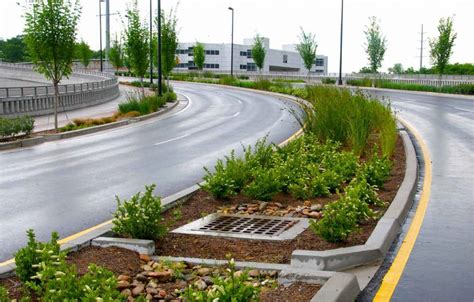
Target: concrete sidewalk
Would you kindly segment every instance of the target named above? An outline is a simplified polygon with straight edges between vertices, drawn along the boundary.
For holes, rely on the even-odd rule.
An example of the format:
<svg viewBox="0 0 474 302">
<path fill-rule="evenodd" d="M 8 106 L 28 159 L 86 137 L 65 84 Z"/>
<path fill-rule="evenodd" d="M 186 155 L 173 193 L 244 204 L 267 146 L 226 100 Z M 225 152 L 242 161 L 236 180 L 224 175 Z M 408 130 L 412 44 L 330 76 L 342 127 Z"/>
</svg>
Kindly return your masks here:
<svg viewBox="0 0 474 302">
<path fill-rule="evenodd" d="M 109 116 L 113 115 L 117 110 L 119 103 L 126 101 L 127 96 L 127 92 L 132 92 L 139 89 L 134 87 L 124 85 L 120 85 L 120 96 L 112 101 L 108 102 L 95 106 L 64 112 L 58 113 L 58 124 L 60 128 L 72 122 L 73 119 L 80 118 L 97 118 Z M 47 130 L 54 129 L 54 113 L 53 114 L 35 117 L 35 132 Z"/>
</svg>

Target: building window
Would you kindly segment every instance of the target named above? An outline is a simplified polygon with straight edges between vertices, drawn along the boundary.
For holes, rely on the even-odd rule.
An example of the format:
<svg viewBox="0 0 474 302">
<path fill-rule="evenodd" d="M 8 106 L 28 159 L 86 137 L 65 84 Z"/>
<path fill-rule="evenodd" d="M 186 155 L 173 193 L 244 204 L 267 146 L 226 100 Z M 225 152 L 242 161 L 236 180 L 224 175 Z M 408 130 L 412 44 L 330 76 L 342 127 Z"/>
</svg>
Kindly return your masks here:
<svg viewBox="0 0 474 302">
<path fill-rule="evenodd" d="M 180 63 L 175 66 L 178 68 L 187 68 L 188 66 L 188 64 L 186 63 Z"/>
<path fill-rule="evenodd" d="M 247 71 L 256 71 L 257 69 L 257 67 L 255 63 L 247 63 Z"/>
<path fill-rule="evenodd" d="M 315 65 L 318 66 L 324 66 L 324 59 L 320 58 L 317 58 L 315 62 Z"/>
<path fill-rule="evenodd" d="M 241 70 L 246 70 L 247 69 L 247 65 L 245 65 L 241 64 L 240 67 Z"/>
<path fill-rule="evenodd" d="M 176 52 L 176 54 L 187 54 L 188 52 L 188 50 L 186 49 L 177 49 Z"/>
<path fill-rule="evenodd" d="M 283 56 L 283 63 L 288 63 L 288 56 L 289 55 L 285 54 Z"/>
<path fill-rule="evenodd" d="M 209 69 L 219 69 L 219 64 L 204 64 L 204 68 Z"/>
<path fill-rule="evenodd" d="M 219 50 L 207 50 L 205 51 L 206 55 L 219 55 Z"/>
<path fill-rule="evenodd" d="M 245 51 L 240 51 L 240 56 L 247 56 L 247 52 Z"/>
<path fill-rule="evenodd" d="M 252 58 L 252 51 L 251 50 L 247 50 L 247 58 Z"/>
</svg>

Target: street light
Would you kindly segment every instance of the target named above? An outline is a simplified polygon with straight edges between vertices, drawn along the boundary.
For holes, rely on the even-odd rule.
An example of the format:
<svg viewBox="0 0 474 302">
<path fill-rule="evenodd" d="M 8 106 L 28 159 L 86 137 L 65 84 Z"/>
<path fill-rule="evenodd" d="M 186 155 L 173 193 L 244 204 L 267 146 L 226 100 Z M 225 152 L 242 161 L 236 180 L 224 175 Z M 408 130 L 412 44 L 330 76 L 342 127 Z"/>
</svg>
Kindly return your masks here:
<svg viewBox="0 0 474 302">
<path fill-rule="evenodd" d="M 234 29 L 234 9 L 231 7 L 227 8 L 232 11 L 232 26 L 231 43 L 231 77 L 233 77 L 233 52 L 234 44 L 233 46 Z"/>
<path fill-rule="evenodd" d="M 99 18 L 100 38 L 100 71 L 103 72 L 103 61 L 102 44 L 102 18 L 101 7 L 101 3 L 105 0 L 99 0 Z"/>
<path fill-rule="evenodd" d="M 152 0 L 150 0 L 150 40 L 150 84 L 153 84 L 153 44 L 152 38 L 153 32 L 152 28 L 153 26 L 152 15 L 153 17 L 152 4 Z"/>
<path fill-rule="evenodd" d="M 161 96 L 162 94 L 162 68 L 161 47 L 161 5 L 160 0 L 157 0 L 157 4 L 158 16 L 157 15 L 158 21 L 158 29 L 157 33 L 158 39 L 158 67 L 158 95 Z"/>
<path fill-rule="evenodd" d="M 338 85 L 342 85 L 342 54 L 343 36 L 343 16 L 344 0 L 341 0 L 341 19 L 340 38 L 340 55 L 339 72 L 339 76 Z"/>
</svg>

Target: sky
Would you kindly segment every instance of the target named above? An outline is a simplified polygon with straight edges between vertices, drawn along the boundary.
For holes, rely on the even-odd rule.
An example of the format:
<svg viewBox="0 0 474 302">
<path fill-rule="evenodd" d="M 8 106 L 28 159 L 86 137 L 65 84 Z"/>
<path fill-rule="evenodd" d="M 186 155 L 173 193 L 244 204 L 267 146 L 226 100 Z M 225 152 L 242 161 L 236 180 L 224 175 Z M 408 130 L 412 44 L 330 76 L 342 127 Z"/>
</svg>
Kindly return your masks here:
<svg viewBox="0 0 474 302">
<path fill-rule="evenodd" d="M 283 44 L 297 43 L 302 28 L 307 32 L 315 33 L 318 46 L 316 53 L 329 56 L 329 72 L 337 72 L 339 64 L 339 45 L 341 0 L 161 0 L 162 8 L 166 11 L 177 7 L 179 34 L 179 40 L 183 42 L 192 42 L 229 43 L 231 31 L 231 13 L 227 7 L 232 6 L 235 10 L 234 43 L 241 43 L 244 38 L 254 37 L 257 33 L 270 39 L 270 47 L 280 49 Z M 425 40 L 424 45 L 425 49 L 423 61 L 425 67 L 430 66 L 428 40 L 437 35 L 437 26 L 440 18 L 450 16 L 454 18 L 454 28 L 458 35 L 451 62 L 474 63 L 474 0 L 345 0 L 344 15 L 343 72 L 357 71 L 368 63 L 364 48 L 364 30 L 371 16 L 375 16 L 379 19 L 382 31 L 387 40 L 387 49 L 381 70 L 385 71 L 396 63 L 400 63 L 406 68 L 411 66 L 419 68 L 421 24 L 424 24 Z M 22 33 L 24 24 L 22 17 L 23 8 L 16 3 L 23 4 L 25 0 L 0 0 L 0 37 L 5 39 Z M 99 33 L 98 0 L 80 0 L 82 7 L 82 16 L 80 21 L 78 39 L 84 39 L 94 49 L 99 49 Z M 110 0 L 112 13 L 119 13 L 123 16 L 126 8 L 131 0 Z M 111 16 L 111 34 L 124 30 L 119 15 Z M 138 0 L 143 19 L 149 19 L 149 0 Z M 153 0 L 154 11 L 156 11 L 157 0 Z"/>
</svg>

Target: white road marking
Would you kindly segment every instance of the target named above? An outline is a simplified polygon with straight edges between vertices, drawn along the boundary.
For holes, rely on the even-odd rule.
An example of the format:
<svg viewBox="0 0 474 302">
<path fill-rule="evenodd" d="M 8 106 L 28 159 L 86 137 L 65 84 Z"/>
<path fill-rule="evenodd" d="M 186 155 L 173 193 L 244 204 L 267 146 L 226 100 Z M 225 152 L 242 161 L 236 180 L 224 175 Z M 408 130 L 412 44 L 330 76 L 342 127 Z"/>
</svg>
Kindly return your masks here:
<svg viewBox="0 0 474 302">
<path fill-rule="evenodd" d="M 241 112 L 238 112 L 234 114 L 233 117 L 237 117 L 240 113 Z"/>
<path fill-rule="evenodd" d="M 170 142 L 174 141 L 190 136 L 190 134 L 187 134 L 171 139 L 157 143 L 153 144 L 156 146 L 164 144 Z"/>
<path fill-rule="evenodd" d="M 457 107 L 452 107 L 455 109 L 467 112 L 474 113 L 474 111 L 469 110 Z"/>
</svg>

